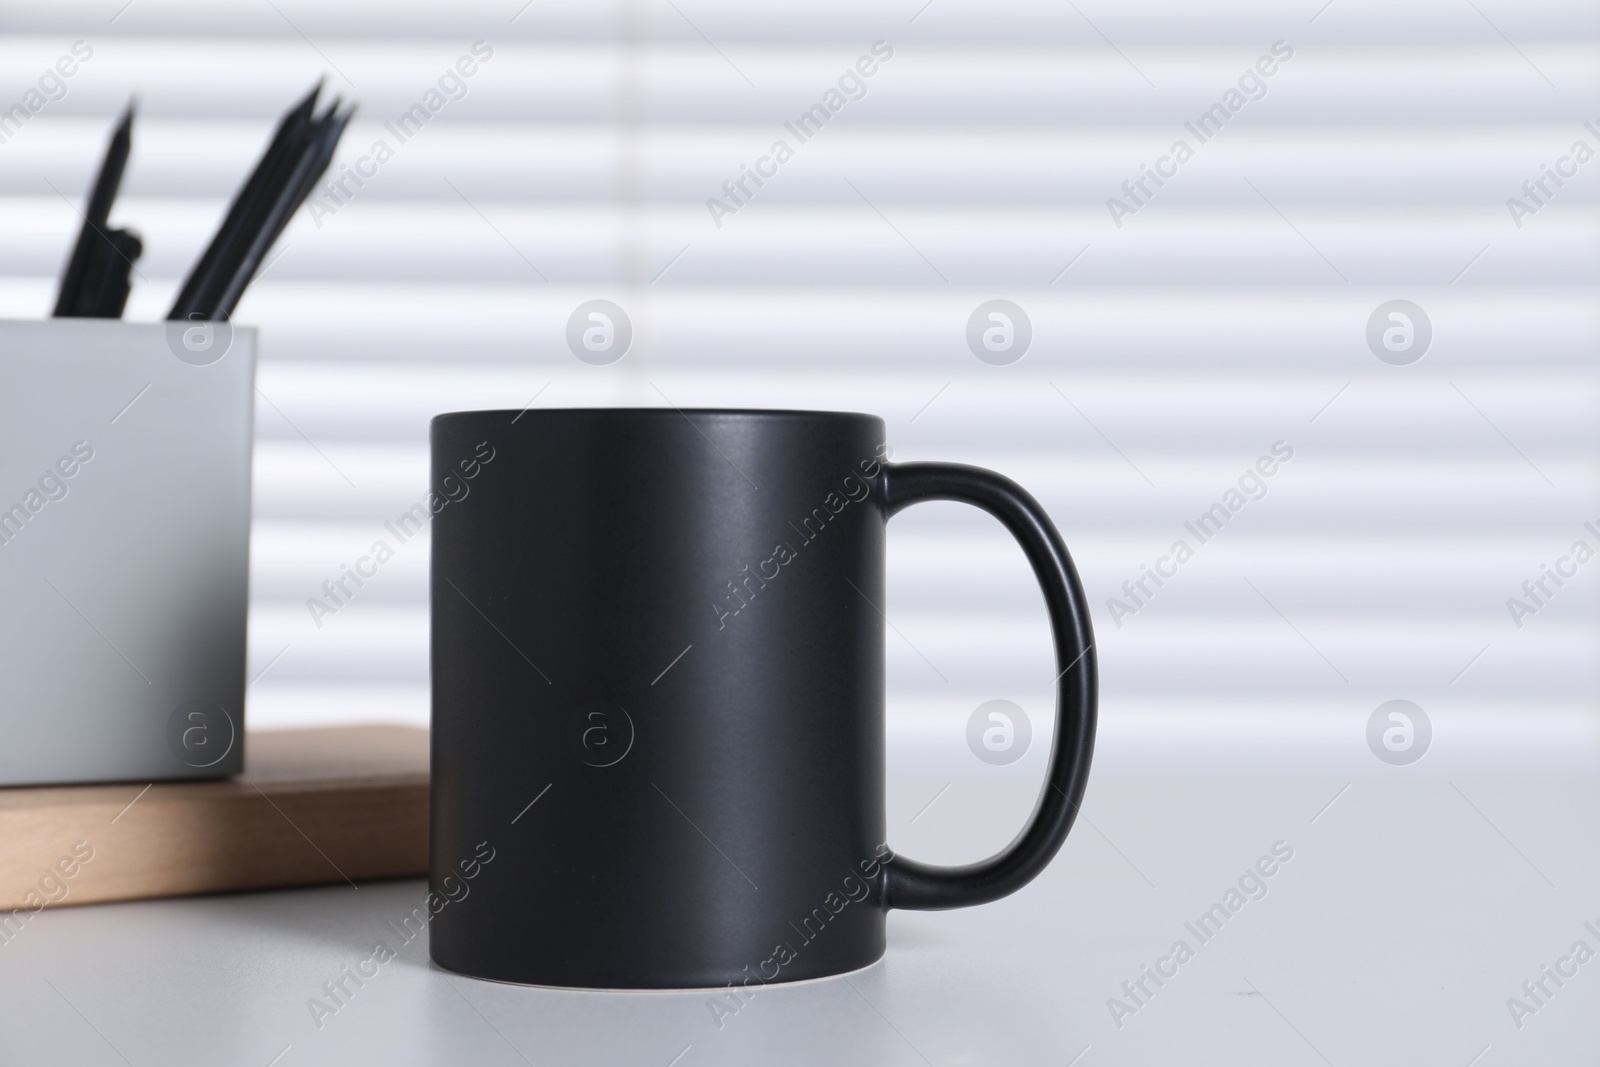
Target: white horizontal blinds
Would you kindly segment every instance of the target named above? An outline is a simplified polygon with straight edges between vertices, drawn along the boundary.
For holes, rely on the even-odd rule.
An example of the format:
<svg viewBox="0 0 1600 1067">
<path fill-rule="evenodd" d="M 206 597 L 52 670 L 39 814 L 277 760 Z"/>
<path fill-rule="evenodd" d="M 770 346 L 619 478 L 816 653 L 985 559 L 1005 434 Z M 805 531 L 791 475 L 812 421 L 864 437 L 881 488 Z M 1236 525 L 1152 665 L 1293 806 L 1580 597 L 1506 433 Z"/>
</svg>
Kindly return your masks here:
<svg viewBox="0 0 1600 1067">
<path fill-rule="evenodd" d="M 1599 149 L 1595 9 L 1576 3 L 1217 5 L 550 3 L 208 5 L 141 0 L 111 23 L 98 3 L 50 5 L 7 14 L 15 35 L 0 43 L 0 104 L 17 99 L 74 39 L 91 41 L 95 56 L 0 148 L 0 311 L 42 315 L 76 220 L 68 199 L 82 196 L 111 116 L 135 87 L 143 109 L 117 222 L 141 230 L 147 245 L 129 315 L 158 318 L 281 110 L 316 76 L 362 104 L 339 158 L 369 175 L 356 195 L 301 215 L 238 314 L 262 327 L 253 574 L 251 713 L 258 724 L 426 716 L 426 543 L 415 537 L 318 628 L 306 606 L 425 491 L 427 417 L 471 406 L 630 404 L 820 406 L 884 414 L 898 455 L 992 465 L 1026 484 L 1058 517 L 1095 604 L 1110 737 L 1241 746 L 1298 735 L 1319 747 L 1361 745 L 1360 725 L 1379 702 L 1405 696 L 1456 727 L 1441 738 L 1591 744 L 1595 580 L 1586 572 L 1546 589 L 1519 629 L 1506 603 L 1589 533 L 1595 501 L 1596 161 L 1571 162 L 1574 141 Z M 953 747 L 982 700 L 1014 699 L 1044 728 L 1053 671 L 1041 603 L 1019 554 L 988 520 L 945 504 L 907 511 L 892 526 L 889 649 L 893 727 Z M 597 297 L 623 306 L 636 334 L 628 356 L 609 368 L 580 363 L 564 340 L 572 310 Z M 1020 362 L 990 365 L 968 346 L 968 318 L 991 299 L 1020 306 L 1033 336 Z M 1432 336 L 1420 362 L 1387 364 L 1368 346 L 1368 318 L 1396 298 L 1423 308 Z M 841 94 L 820 134 L 790 128 L 833 89 Z M 392 125 L 440 89 L 427 124 L 401 138 Z M 440 84 L 479 40 L 472 74 Z M 1282 441 L 1271 475 L 1246 475 Z"/>
</svg>

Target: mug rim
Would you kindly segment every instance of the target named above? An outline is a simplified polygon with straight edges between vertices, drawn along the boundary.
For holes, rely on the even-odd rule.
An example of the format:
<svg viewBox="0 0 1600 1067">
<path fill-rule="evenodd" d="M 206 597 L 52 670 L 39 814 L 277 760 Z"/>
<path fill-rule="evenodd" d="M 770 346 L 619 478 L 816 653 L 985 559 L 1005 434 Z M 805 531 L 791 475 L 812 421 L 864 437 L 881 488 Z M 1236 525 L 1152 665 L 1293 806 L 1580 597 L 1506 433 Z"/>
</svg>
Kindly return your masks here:
<svg viewBox="0 0 1600 1067">
<path fill-rule="evenodd" d="M 532 409 L 479 409 L 445 412 L 434 415 L 429 422 L 436 423 L 446 420 L 482 418 L 499 416 L 513 419 L 570 416 L 660 417 L 664 416 L 695 417 L 714 419 L 832 419 L 884 421 L 881 416 L 863 412 L 808 409 L 718 408 L 688 408 L 638 406 L 634 407 L 573 407 Z"/>
</svg>

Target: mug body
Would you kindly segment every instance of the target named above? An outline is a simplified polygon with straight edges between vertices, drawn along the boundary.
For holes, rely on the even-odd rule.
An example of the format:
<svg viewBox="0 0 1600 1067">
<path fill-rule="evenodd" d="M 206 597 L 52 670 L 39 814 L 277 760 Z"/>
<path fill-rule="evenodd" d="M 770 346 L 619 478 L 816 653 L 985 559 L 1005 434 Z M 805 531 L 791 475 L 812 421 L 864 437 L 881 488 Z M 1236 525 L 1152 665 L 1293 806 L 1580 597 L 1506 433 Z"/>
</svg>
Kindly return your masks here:
<svg viewBox="0 0 1600 1067">
<path fill-rule="evenodd" d="M 432 421 L 431 562 L 432 750 L 430 948 L 435 962 L 459 973 L 514 982 L 586 988 L 689 988 L 799 980 L 840 973 L 877 961 L 885 945 L 884 684 L 884 423 L 874 416 L 824 412 L 597 409 L 443 414 Z"/>
</svg>

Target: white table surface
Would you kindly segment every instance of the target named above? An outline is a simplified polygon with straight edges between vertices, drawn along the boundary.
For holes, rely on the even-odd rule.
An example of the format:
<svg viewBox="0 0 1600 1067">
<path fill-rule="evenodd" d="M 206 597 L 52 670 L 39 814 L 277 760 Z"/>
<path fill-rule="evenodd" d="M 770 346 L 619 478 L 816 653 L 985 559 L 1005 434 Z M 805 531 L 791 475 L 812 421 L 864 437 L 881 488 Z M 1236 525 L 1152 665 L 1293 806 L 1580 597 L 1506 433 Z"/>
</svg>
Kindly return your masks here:
<svg viewBox="0 0 1600 1067">
<path fill-rule="evenodd" d="M 959 912 L 890 915 L 888 956 L 869 969 L 832 980 L 766 988 L 719 1028 L 705 992 L 626 994 L 525 988 L 453 976 L 430 965 L 424 938 L 415 939 L 318 1027 L 307 1001 L 356 963 L 422 898 L 424 883 L 407 881 L 46 911 L 0 949 L 0 1063 L 101 1065 L 516 1064 L 1012 1064 L 1445 1065 L 1449 1067 L 1593 1063 L 1600 1034 L 1600 958 L 1586 964 L 1518 1028 L 1506 1002 L 1581 939 L 1600 952 L 1600 873 L 1600 762 L 1583 742 L 1549 753 L 1451 752 L 1447 724 L 1430 755 L 1411 767 L 1384 766 L 1361 747 L 1359 716 L 1350 742 L 1314 757 L 1213 746 L 1148 758 L 1134 749 L 1104 751 L 1077 830 L 1049 871 L 1011 899 Z M 937 862 L 976 858 L 1014 833 L 1041 773 L 1042 752 L 1000 769 L 947 752 L 895 757 L 890 802 L 891 841 L 902 853 Z M 1279 840 L 1293 847 L 1295 856 L 1204 946 L 1186 928 Z M 1106 1002 L 1181 938 L 1195 956 L 1118 1027 Z M 536 846 L 537 822 L 519 825 Z"/>
</svg>

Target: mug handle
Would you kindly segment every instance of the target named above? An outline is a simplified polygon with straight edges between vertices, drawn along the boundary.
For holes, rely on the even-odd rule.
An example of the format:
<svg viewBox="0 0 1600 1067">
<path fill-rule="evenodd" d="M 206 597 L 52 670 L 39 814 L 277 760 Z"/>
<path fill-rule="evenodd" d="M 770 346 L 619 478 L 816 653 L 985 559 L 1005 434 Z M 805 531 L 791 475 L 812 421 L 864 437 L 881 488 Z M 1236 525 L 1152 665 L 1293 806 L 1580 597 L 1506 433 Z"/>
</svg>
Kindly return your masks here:
<svg viewBox="0 0 1600 1067">
<path fill-rule="evenodd" d="M 1045 510 L 1024 488 L 1000 474 L 975 466 L 941 463 L 885 464 L 885 496 L 888 517 L 914 503 L 932 500 L 957 501 L 976 506 L 997 518 L 1020 544 L 1041 586 L 1050 618 L 1057 665 L 1055 730 L 1046 782 L 1025 830 L 998 854 L 980 862 L 954 867 L 932 866 L 894 855 L 884 863 L 883 901 L 888 909 L 943 910 L 991 902 L 1023 887 L 1044 869 L 1066 840 L 1082 800 L 1091 761 L 1096 722 L 1097 672 L 1092 626 L 1085 596 L 1069 553 Z"/>
</svg>

